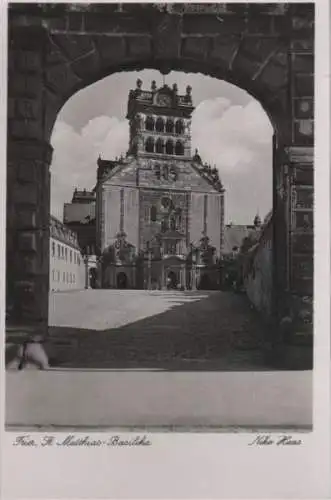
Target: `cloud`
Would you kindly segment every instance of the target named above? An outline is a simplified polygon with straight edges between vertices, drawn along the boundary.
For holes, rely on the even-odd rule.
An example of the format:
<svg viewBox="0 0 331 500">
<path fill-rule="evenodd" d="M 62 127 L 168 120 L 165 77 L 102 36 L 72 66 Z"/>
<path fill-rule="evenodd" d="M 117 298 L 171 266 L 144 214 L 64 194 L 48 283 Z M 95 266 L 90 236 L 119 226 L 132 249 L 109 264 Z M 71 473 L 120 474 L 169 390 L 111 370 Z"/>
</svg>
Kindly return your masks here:
<svg viewBox="0 0 331 500">
<path fill-rule="evenodd" d="M 128 123 L 115 117 L 100 116 L 89 121 L 80 132 L 76 132 L 73 127 L 61 120 L 56 121 L 51 141 L 54 149 L 54 154 L 51 169 L 51 213 L 62 219 L 63 212 L 63 203 L 71 201 L 72 194 L 74 187 L 92 189 L 96 182 L 97 160 L 99 156 L 112 159 L 127 151 L 129 132 Z"/>
<path fill-rule="evenodd" d="M 271 209 L 272 202 L 272 127 L 269 119 L 259 103 L 252 99 L 245 105 L 233 105 L 229 99 L 217 98 L 204 101 L 196 109 L 192 118 L 192 146 L 198 148 L 203 161 L 216 165 L 223 183 L 226 190 L 225 199 L 226 222 L 232 221 L 238 224 L 244 224 L 251 223 L 257 211 L 263 216 Z"/>
<path fill-rule="evenodd" d="M 202 102 L 195 110 L 192 121 L 192 141 L 193 147 L 198 147 L 200 154 L 206 161 L 216 165 L 221 174 L 236 168 L 238 172 L 251 167 L 259 153 L 271 146 L 272 128 L 268 118 L 259 103 L 253 100 L 245 106 L 232 105 L 228 99 L 218 98 Z"/>
<path fill-rule="evenodd" d="M 219 97 L 202 101 L 193 113 L 192 122 L 192 149 L 198 148 L 203 161 L 216 165 L 226 189 L 226 221 L 232 220 L 236 223 L 250 223 L 258 208 L 262 216 L 271 208 L 272 158 L 271 151 L 272 127 L 266 114 L 258 102 L 252 99 L 242 105 L 234 104 L 230 98 Z M 78 131 L 62 119 L 58 119 L 53 132 L 52 141 L 54 156 L 51 169 L 52 177 L 52 190 L 51 209 L 53 214 L 62 218 L 63 203 L 71 200 L 72 192 L 74 187 L 91 189 L 95 185 L 96 179 L 97 159 L 99 155 L 110 160 L 127 152 L 129 137 L 129 129 L 128 122 L 115 116 L 102 115 L 91 119 Z"/>
</svg>

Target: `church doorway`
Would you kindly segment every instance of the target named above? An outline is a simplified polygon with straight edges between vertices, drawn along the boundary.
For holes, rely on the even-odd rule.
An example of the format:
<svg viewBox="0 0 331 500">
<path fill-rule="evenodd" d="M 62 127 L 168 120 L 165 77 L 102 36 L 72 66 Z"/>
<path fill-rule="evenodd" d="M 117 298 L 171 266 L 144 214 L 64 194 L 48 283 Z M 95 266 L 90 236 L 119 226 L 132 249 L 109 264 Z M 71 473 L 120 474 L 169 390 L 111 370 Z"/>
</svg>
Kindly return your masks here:
<svg viewBox="0 0 331 500">
<path fill-rule="evenodd" d="M 178 278 L 177 274 L 173 271 L 170 271 L 167 276 L 167 288 L 168 290 L 173 289 L 177 289 L 178 282 Z"/>
<path fill-rule="evenodd" d="M 120 289 L 126 289 L 127 287 L 127 276 L 124 272 L 120 272 L 117 276 L 116 280 L 117 282 L 117 288 Z"/>
</svg>

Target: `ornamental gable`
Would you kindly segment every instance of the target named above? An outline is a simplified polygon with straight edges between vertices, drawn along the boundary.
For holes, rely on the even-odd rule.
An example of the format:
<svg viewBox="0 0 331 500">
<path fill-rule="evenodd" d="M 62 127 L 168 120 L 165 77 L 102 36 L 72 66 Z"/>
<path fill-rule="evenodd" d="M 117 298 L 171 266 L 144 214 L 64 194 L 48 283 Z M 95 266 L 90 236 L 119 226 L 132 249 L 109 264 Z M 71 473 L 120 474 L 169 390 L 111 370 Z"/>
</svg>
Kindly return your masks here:
<svg viewBox="0 0 331 500">
<path fill-rule="evenodd" d="M 101 182 L 105 186 L 117 185 L 118 186 L 137 186 L 147 188 L 156 188 L 164 190 L 177 190 L 194 191 L 210 193 L 219 193 L 223 190 L 218 177 L 210 168 L 191 161 L 169 160 L 142 158 L 138 160 L 132 159 L 130 162 L 119 164 L 108 173 Z"/>
</svg>

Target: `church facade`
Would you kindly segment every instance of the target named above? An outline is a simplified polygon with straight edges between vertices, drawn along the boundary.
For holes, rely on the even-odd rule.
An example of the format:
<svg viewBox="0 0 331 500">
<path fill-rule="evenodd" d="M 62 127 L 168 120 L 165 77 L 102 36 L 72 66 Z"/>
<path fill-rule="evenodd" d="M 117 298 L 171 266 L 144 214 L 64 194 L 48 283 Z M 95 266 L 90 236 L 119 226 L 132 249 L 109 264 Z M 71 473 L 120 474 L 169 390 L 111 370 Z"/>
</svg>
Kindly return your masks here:
<svg viewBox="0 0 331 500">
<path fill-rule="evenodd" d="M 127 117 L 130 127 L 129 149 L 126 157 L 112 161 L 98 158 L 96 194 L 96 231 L 99 260 L 99 283 L 103 288 L 192 289 L 214 289 L 219 287 L 219 261 L 222 251 L 224 227 L 224 190 L 216 169 L 203 163 L 197 151 L 191 155 L 191 117 L 194 109 L 189 85 L 185 95 L 179 95 L 176 85 L 157 88 L 154 81 L 149 91 L 142 90 L 142 82 L 138 79 L 136 89 L 129 92 Z"/>
</svg>

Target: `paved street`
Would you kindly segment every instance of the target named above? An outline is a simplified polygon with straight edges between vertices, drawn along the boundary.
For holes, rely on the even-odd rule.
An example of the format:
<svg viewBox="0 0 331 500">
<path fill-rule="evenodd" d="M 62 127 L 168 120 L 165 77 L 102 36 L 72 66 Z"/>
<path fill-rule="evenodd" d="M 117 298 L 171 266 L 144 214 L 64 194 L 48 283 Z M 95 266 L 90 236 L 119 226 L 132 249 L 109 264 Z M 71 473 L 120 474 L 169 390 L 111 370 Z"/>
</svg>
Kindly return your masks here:
<svg viewBox="0 0 331 500">
<path fill-rule="evenodd" d="M 228 292 L 189 292 L 118 290 L 89 290 L 85 291 L 52 294 L 50 298 L 50 317 L 51 333 L 57 340 L 58 345 L 55 366 L 78 368 L 129 368 L 238 370 L 245 369 L 264 369 L 260 347 L 262 337 L 265 332 L 255 312 L 250 309 L 245 297 Z"/>
<path fill-rule="evenodd" d="M 271 371 L 264 365 L 260 345 L 265 331 L 243 296 L 222 292 L 196 293 L 98 290 L 52 294 L 50 302 L 51 334 L 57 345 L 52 369 L 46 371 L 9 369 L 6 374 L 6 425 L 12 429 L 68 430 L 140 428 L 187 431 L 262 429 L 309 429 L 312 421 L 312 378 L 310 372 Z"/>
</svg>

